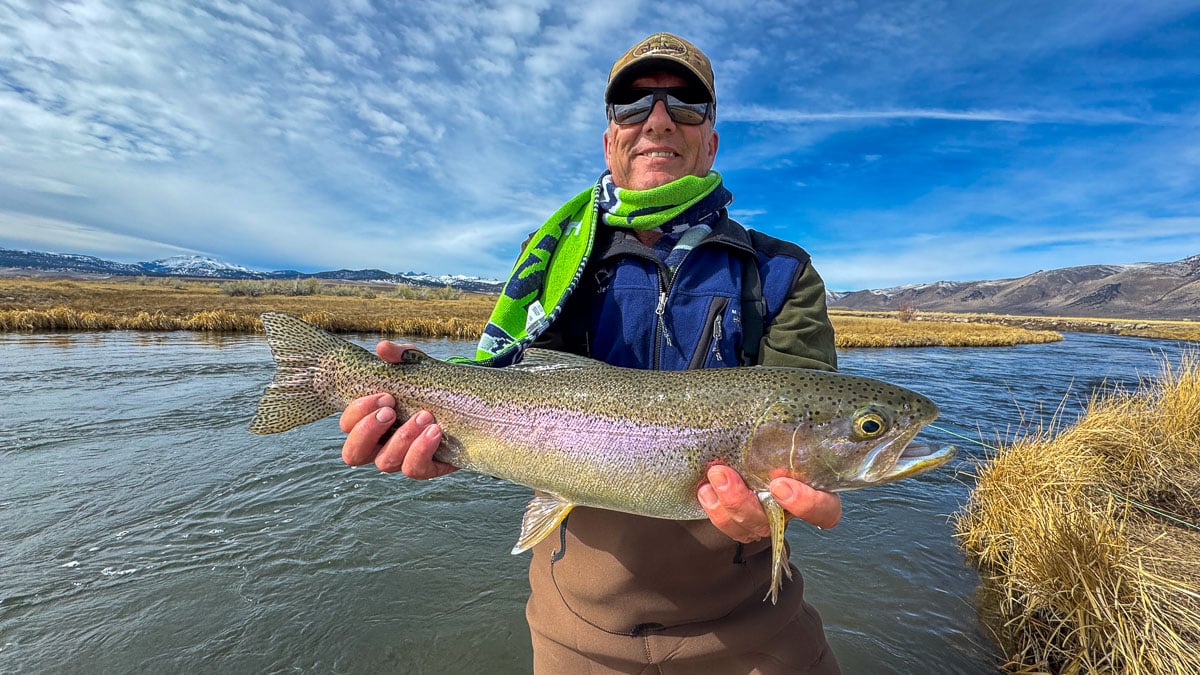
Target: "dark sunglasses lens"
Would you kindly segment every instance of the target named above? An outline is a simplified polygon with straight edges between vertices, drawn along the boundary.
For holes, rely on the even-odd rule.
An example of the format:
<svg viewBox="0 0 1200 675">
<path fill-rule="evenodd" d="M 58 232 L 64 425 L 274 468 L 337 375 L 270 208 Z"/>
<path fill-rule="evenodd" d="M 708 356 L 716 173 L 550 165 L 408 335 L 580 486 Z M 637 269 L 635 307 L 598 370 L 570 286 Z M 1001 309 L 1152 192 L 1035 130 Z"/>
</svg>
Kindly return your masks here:
<svg viewBox="0 0 1200 675">
<path fill-rule="evenodd" d="M 677 123 L 691 125 L 697 125 L 702 123 L 707 117 L 709 108 L 707 103 L 684 103 L 673 96 L 667 95 L 667 109 L 672 119 Z"/>
<path fill-rule="evenodd" d="M 613 121 L 619 125 L 637 124 L 647 120 L 658 97 L 651 93 L 631 102 L 610 104 L 610 115 Z M 703 123 L 709 114 L 710 104 L 706 102 L 698 103 L 687 103 L 670 94 L 664 96 L 668 112 L 672 120 L 679 124 L 696 125 Z"/>
<path fill-rule="evenodd" d="M 649 115 L 654 103 L 654 94 L 648 94 L 642 97 L 627 103 L 614 103 L 610 105 L 612 120 L 619 125 L 635 124 L 644 121 Z"/>
</svg>

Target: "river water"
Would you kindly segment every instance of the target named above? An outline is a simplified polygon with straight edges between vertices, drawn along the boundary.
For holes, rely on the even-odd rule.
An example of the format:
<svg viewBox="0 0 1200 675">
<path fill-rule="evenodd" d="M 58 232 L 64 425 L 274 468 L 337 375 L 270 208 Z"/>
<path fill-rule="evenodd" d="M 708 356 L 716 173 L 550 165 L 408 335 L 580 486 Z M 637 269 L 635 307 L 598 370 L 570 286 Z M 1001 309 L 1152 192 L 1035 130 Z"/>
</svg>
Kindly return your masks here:
<svg viewBox="0 0 1200 675">
<path fill-rule="evenodd" d="M 256 437 L 244 430 L 274 367 L 263 337 L 110 332 L 21 335 L 0 333 L 0 627 L 0 672 L 78 673 L 377 673 L 520 673 L 529 671 L 530 647 L 523 615 L 528 557 L 509 555 L 530 490 L 466 471 L 425 483 L 341 464 L 336 417 L 280 435 Z M 927 394 L 943 407 L 937 428 L 923 432 L 925 440 L 956 443 L 963 450 L 950 466 L 915 479 L 843 495 L 843 524 L 824 532 L 794 522 L 788 530 L 793 560 L 805 575 L 809 600 L 821 611 L 832 644 L 847 673 L 995 673 L 998 656 L 978 626 L 972 599 L 978 579 L 954 543 L 950 518 L 964 504 L 972 484 L 971 469 L 988 452 L 951 434 L 992 441 L 1060 415 L 1075 416 L 1097 386 L 1134 386 L 1185 350 L 1183 343 L 1069 333 L 1061 343 L 990 349 L 849 350 L 841 354 L 842 371 L 894 381 Z M 467 344 L 424 342 L 421 346 L 437 356 L 468 352 Z M 371 347 L 374 337 L 356 335 L 355 342 Z"/>
</svg>

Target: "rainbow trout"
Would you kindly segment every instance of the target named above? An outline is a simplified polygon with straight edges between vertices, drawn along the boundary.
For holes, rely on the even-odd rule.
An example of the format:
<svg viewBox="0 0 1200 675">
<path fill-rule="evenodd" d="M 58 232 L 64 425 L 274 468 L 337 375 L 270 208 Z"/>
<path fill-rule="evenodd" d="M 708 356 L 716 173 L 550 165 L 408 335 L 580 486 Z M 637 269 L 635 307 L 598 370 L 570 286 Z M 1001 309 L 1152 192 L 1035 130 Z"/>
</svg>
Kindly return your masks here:
<svg viewBox="0 0 1200 675">
<path fill-rule="evenodd" d="M 762 367 L 672 371 L 654 371 L 614 367 L 588 358 L 529 348 L 520 364 L 498 369 L 443 362 L 414 349 L 405 352 L 403 363 L 389 364 L 366 350 L 293 317 L 272 312 L 262 317 L 278 372 L 264 393 L 249 431 L 259 434 L 282 432 L 338 412 L 356 398 L 384 391 L 393 395 L 402 420 L 422 409 L 431 411 L 444 431 L 436 459 L 455 466 L 511 481 L 537 490 L 527 508 L 514 553 L 523 552 L 554 531 L 573 508 L 580 505 L 667 519 L 689 520 L 707 517 L 696 496 L 710 466 L 718 462 L 735 468 L 761 501 L 770 522 L 774 564 L 769 597 L 775 601 L 784 574 L 791 575 L 784 553 L 785 511 L 769 494 L 769 481 L 786 475 L 825 491 L 845 491 L 902 479 L 939 467 L 954 455 L 954 447 L 932 449 L 909 441 L 939 414 L 937 406 L 925 396 L 891 384 L 858 376 L 794 368 Z"/>
</svg>

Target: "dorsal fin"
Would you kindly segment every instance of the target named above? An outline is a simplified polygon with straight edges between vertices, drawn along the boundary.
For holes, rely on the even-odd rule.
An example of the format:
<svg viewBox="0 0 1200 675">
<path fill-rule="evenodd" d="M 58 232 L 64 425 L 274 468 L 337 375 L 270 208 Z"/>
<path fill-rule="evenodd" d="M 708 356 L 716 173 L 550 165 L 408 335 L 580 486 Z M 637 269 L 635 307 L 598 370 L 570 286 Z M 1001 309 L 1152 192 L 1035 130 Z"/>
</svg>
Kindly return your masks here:
<svg viewBox="0 0 1200 675">
<path fill-rule="evenodd" d="M 535 371 L 556 370 L 579 370 L 611 367 L 605 363 L 583 356 L 553 350 L 536 348 L 525 349 L 522 361 L 509 367 L 518 369 Z"/>
</svg>

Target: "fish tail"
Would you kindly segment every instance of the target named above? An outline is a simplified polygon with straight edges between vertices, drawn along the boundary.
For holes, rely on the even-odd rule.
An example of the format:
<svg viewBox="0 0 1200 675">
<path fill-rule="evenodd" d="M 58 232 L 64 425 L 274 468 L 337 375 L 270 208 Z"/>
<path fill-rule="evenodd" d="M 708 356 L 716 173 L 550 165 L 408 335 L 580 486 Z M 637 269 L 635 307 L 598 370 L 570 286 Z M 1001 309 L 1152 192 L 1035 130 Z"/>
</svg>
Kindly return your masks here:
<svg viewBox="0 0 1200 675">
<path fill-rule="evenodd" d="M 345 348 L 349 343 L 297 318 L 281 313 L 266 313 L 261 316 L 277 370 L 273 381 L 267 386 L 259 403 L 255 416 L 248 429 L 251 433 L 260 434 L 278 433 L 316 421 L 337 412 L 341 409 L 330 402 L 315 380 L 323 371 L 321 360 L 324 355 Z"/>
</svg>

